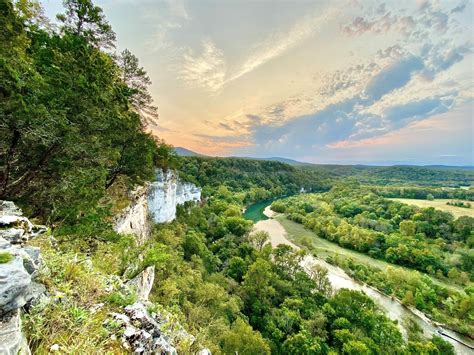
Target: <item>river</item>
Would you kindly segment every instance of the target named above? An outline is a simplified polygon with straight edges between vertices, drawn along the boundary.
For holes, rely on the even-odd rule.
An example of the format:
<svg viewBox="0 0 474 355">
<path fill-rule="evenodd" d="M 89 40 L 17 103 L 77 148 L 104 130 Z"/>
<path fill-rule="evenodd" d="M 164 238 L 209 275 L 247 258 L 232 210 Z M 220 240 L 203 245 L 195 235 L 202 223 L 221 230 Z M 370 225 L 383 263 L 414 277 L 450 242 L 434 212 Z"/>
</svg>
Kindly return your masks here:
<svg viewBox="0 0 474 355">
<path fill-rule="evenodd" d="M 328 278 L 334 290 L 344 288 L 361 291 L 365 293 L 379 305 L 390 319 L 397 321 L 402 334 L 406 337 L 407 333 L 401 321 L 408 317 L 414 320 L 421 328 L 426 336 L 438 335 L 453 345 L 457 354 L 463 355 L 474 354 L 474 342 L 470 339 L 452 331 L 437 326 L 427 317 L 421 312 L 415 309 L 411 309 L 404 306 L 397 300 L 383 294 L 371 287 L 360 283 L 353 279 L 339 267 L 332 265 L 321 259 L 309 255 L 304 258 L 301 265 L 304 269 L 308 269 L 312 264 L 319 264 L 325 266 L 328 270 Z M 287 244 L 298 250 L 299 247 L 287 239 L 287 233 L 283 226 L 276 220 L 272 218 L 275 214 L 270 208 L 271 201 L 263 201 L 258 203 L 258 206 L 249 206 L 244 216 L 249 219 L 255 221 L 254 229 L 268 232 L 270 236 L 270 243 L 275 247 L 280 244 Z M 247 212 L 251 211 L 251 217 Z"/>
</svg>

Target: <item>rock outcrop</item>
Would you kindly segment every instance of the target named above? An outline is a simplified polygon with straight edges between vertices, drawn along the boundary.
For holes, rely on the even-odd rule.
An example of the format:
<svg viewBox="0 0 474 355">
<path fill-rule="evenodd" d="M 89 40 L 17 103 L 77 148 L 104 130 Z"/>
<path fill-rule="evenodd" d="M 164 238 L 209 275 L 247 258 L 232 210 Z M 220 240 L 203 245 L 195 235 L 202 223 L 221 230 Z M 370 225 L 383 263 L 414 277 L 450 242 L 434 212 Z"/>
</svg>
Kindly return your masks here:
<svg viewBox="0 0 474 355">
<path fill-rule="evenodd" d="M 190 201 L 198 202 L 201 198 L 201 190 L 192 183 L 182 182 L 179 178 L 176 172 L 172 171 L 162 172 L 164 171 L 158 171 L 156 179 L 150 186 L 148 196 L 148 200 L 149 212 L 152 218 L 155 223 L 162 223 L 169 222 L 175 219 L 176 215 L 176 207 Z"/>
<path fill-rule="evenodd" d="M 117 313 L 113 314 L 114 319 L 123 326 L 122 345 L 137 354 L 178 354 L 174 344 L 181 342 L 192 345 L 196 339 L 184 330 L 177 321 L 171 321 L 171 315 L 163 310 L 151 314 L 148 310 L 152 305 L 148 300 L 155 279 L 155 266 L 149 266 L 132 279 L 125 282 L 125 286 L 135 292 L 137 296 L 137 302 L 125 308 L 123 313 Z M 177 206 L 189 202 L 198 202 L 201 198 L 201 190 L 193 184 L 180 181 L 176 173 L 172 171 L 164 172 L 159 170 L 155 181 L 133 192 L 132 204 L 116 219 L 115 229 L 118 233 L 127 234 L 134 234 L 137 238 L 137 244 L 142 245 L 148 240 L 151 230 L 151 222 L 158 223 L 170 222 L 175 219 Z M 210 350 L 202 349 L 200 353 L 210 355 Z M 131 265 L 132 270 L 135 265 Z"/>
<path fill-rule="evenodd" d="M 155 181 L 134 191 L 131 196 L 132 202 L 117 218 L 114 225 L 115 231 L 122 234 L 133 234 L 137 236 L 138 243 L 142 244 L 147 240 L 151 230 L 149 221 L 150 217 L 155 223 L 164 223 L 173 221 L 176 216 L 177 205 L 182 205 L 187 202 L 199 202 L 201 198 L 201 189 L 191 183 L 181 181 L 176 172 L 172 171 L 163 172 L 162 170 L 157 170 Z"/>
<path fill-rule="evenodd" d="M 42 262 L 39 248 L 23 246 L 28 240 L 45 231 L 46 227 L 33 225 L 11 201 L 0 201 L 0 253 L 1 257 L 0 266 L 0 354 L 30 354 L 27 344 L 21 331 L 21 323 L 20 312 L 21 308 L 27 306 L 38 299 L 41 295 L 45 294 L 45 287 L 34 281 Z"/>
</svg>

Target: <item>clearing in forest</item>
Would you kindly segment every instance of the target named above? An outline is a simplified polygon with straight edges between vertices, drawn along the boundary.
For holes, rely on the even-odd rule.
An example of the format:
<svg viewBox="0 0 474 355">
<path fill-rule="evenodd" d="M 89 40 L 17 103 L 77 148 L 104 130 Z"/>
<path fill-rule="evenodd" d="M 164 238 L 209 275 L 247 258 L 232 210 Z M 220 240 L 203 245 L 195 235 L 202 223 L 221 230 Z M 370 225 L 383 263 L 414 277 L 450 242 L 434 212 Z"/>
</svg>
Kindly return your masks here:
<svg viewBox="0 0 474 355">
<path fill-rule="evenodd" d="M 396 201 L 410 205 L 412 205 L 423 208 L 432 207 L 443 211 L 452 213 L 455 218 L 463 216 L 468 216 L 474 218 L 474 202 L 466 201 L 462 200 L 444 199 L 426 200 L 418 199 L 394 198 L 390 198 L 390 200 Z M 461 201 L 466 203 L 470 203 L 473 207 L 469 208 L 459 207 L 446 204 L 453 201 Z"/>
</svg>

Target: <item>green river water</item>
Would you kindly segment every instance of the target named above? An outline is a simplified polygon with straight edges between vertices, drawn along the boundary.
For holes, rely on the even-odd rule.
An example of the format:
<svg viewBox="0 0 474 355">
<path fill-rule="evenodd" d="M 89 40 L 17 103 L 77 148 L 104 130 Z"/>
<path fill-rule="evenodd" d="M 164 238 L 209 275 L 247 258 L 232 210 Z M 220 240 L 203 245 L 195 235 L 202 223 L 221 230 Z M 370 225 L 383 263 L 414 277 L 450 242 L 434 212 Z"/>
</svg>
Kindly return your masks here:
<svg viewBox="0 0 474 355">
<path fill-rule="evenodd" d="M 265 201 L 260 201 L 256 203 L 249 205 L 246 209 L 243 215 L 243 217 L 254 222 L 255 223 L 262 220 L 266 220 L 269 218 L 263 214 L 264 209 L 274 201 L 275 200 L 263 200 Z"/>
</svg>

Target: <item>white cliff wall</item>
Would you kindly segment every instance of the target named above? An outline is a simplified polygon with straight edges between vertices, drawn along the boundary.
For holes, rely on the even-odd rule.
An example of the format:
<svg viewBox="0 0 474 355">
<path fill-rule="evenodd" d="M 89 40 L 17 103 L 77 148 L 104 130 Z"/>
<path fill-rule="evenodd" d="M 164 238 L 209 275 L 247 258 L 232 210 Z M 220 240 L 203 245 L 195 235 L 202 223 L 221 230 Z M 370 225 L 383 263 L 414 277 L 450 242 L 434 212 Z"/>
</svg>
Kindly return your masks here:
<svg viewBox="0 0 474 355">
<path fill-rule="evenodd" d="M 148 207 L 150 215 L 155 223 L 162 223 L 169 222 L 175 219 L 177 206 L 189 201 L 199 202 L 201 198 L 201 189 L 190 183 L 182 182 L 174 171 L 163 172 L 159 171 L 157 174 L 156 181 L 150 184 L 148 195 Z"/>
<path fill-rule="evenodd" d="M 201 189 L 191 183 L 181 182 L 176 172 L 172 171 L 164 172 L 158 169 L 155 181 L 146 186 L 139 189 L 133 193 L 133 201 L 116 220 L 114 229 L 119 233 L 126 234 L 133 234 L 137 236 L 139 244 L 143 244 L 149 236 L 151 229 L 149 219 L 150 218 L 156 223 L 164 223 L 173 221 L 176 216 L 176 210 L 177 206 L 189 201 L 199 202 L 201 198 Z"/>
</svg>

